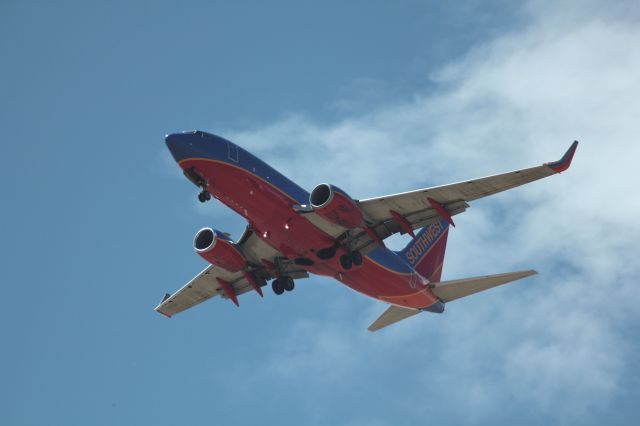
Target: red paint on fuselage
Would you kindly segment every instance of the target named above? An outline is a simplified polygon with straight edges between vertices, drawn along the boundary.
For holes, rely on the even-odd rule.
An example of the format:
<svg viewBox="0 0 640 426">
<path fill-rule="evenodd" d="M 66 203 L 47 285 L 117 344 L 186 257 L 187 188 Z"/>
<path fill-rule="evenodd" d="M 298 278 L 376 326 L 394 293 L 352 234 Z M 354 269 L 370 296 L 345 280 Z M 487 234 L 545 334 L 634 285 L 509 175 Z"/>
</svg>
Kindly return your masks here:
<svg viewBox="0 0 640 426">
<path fill-rule="evenodd" d="M 208 190 L 213 196 L 246 219 L 260 238 L 289 258 L 306 257 L 314 261 L 314 265 L 302 267 L 313 274 L 333 277 L 353 289 L 368 296 L 394 304 L 414 308 L 425 308 L 439 301 L 426 285 L 426 281 L 416 273 L 398 273 L 387 268 L 364 255 L 362 265 L 345 271 L 341 268 L 338 261 L 340 252 L 330 260 L 320 260 L 315 254 L 315 250 L 333 245 L 333 238 L 325 233 L 300 214 L 294 211 L 293 207 L 297 202 L 268 182 L 242 168 L 220 161 L 200 158 L 184 159 L 179 164 L 184 169 L 193 168 L 208 181 Z"/>
</svg>

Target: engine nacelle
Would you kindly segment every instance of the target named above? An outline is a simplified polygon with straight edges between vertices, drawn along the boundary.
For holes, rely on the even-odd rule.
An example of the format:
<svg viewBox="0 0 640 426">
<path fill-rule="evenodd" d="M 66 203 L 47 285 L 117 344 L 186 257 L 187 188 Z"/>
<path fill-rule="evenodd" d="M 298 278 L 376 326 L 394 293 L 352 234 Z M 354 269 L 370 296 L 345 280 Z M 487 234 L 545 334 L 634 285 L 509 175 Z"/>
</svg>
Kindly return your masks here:
<svg viewBox="0 0 640 426">
<path fill-rule="evenodd" d="M 356 203 L 350 196 L 340 189 L 332 185 L 323 183 L 315 187 L 311 193 L 310 198 L 310 203 L 316 213 L 324 219 L 333 224 L 341 226 L 348 229 L 352 229 L 361 225 L 363 221 L 363 215 Z"/>
<path fill-rule="evenodd" d="M 243 269 L 245 265 L 245 259 L 232 241 L 225 234 L 211 228 L 202 228 L 196 235 L 194 239 L 194 248 L 197 253 L 210 263 L 221 268 L 231 272 L 237 272 Z"/>
</svg>

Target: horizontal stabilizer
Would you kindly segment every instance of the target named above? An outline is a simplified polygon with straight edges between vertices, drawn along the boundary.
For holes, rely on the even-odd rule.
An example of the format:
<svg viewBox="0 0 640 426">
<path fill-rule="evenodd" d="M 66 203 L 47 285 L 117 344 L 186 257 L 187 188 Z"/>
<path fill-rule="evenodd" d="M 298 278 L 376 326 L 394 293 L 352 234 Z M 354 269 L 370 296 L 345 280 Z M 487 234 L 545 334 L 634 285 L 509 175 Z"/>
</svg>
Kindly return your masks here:
<svg viewBox="0 0 640 426">
<path fill-rule="evenodd" d="M 373 332 L 390 325 L 412 316 L 421 312 L 421 311 L 414 309 L 406 308 L 392 305 L 375 321 L 368 327 L 368 330 Z"/>
<path fill-rule="evenodd" d="M 532 275 L 537 274 L 534 270 L 523 271 L 470 278 L 432 283 L 433 286 L 432 291 L 438 298 L 444 302 L 449 302 L 467 296 Z"/>
</svg>

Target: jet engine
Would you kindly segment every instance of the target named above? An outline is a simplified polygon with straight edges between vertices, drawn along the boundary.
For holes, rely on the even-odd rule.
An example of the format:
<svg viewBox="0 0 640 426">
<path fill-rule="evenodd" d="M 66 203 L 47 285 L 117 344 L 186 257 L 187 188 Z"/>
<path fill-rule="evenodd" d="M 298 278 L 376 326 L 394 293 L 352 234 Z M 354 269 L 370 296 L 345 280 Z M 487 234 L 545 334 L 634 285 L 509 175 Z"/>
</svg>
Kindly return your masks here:
<svg viewBox="0 0 640 426">
<path fill-rule="evenodd" d="M 245 259 L 231 239 L 228 238 L 226 234 L 211 228 L 204 228 L 196 233 L 194 240 L 194 248 L 197 253 L 210 263 L 221 268 L 231 272 L 237 272 L 243 269 L 245 265 Z"/>
<path fill-rule="evenodd" d="M 324 183 L 315 187 L 311 193 L 310 198 L 310 203 L 316 213 L 324 219 L 333 224 L 341 226 L 347 229 L 352 229 L 361 225 L 363 221 L 363 215 L 356 203 L 352 198 L 339 188 L 329 184 Z"/>
</svg>

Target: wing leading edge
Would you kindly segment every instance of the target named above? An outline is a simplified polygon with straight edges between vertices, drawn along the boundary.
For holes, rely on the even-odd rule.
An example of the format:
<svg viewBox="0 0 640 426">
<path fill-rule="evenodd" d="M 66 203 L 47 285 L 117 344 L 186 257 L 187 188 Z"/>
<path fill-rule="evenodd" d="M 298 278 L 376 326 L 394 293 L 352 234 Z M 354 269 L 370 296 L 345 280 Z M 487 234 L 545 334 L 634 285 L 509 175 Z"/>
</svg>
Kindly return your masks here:
<svg viewBox="0 0 640 426">
<path fill-rule="evenodd" d="M 237 296 L 254 290 L 262 296 L 261 286 L 266 285 L 266 281 L 272 277 L 274 272 L 266 268 L 265 264 L 278 265 L 280 271 L 296 279 L 308 277 L 308 273 L 289 261 L 278 251 L 274 249 L 263 241 L 248 227 L 237 244 L 247 261 L 247 268 L 243 271 L 233 273 L 212 265 L 207 267 L 190 281 L 172 295 L 165 296 L 155 310 L 165 316 L 169 317 L 195 306 L 211 298 L 219 295 L 223 298 L 231 299 L 238 306 Z"/>
<path fill-rule="evenodd" d="M 444 216 L 449 221 L 451 216 L 464 212 L 469 206 L 469 202 L 563 172 L 569 168 L 579 142 L 575 140 L 560 160 L 529 168 L 471 180 L 375 198 L 360 200 L 358 205 L 379 236 L 383 239 L 396 232 L 403 232 L 402 226 L 394 219 L 394 215 L 401 214 L 414 229 L 420 228 Z"/>
</svg>

